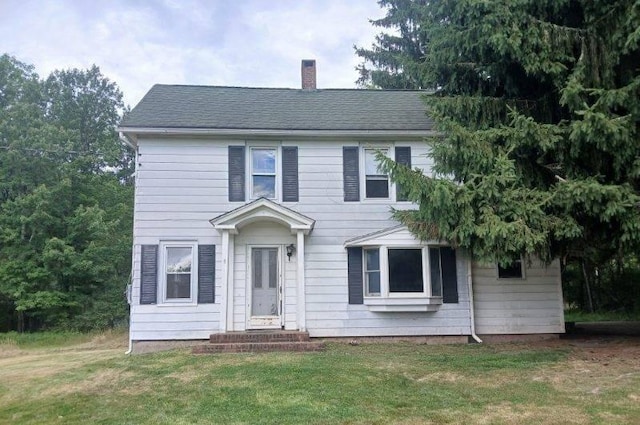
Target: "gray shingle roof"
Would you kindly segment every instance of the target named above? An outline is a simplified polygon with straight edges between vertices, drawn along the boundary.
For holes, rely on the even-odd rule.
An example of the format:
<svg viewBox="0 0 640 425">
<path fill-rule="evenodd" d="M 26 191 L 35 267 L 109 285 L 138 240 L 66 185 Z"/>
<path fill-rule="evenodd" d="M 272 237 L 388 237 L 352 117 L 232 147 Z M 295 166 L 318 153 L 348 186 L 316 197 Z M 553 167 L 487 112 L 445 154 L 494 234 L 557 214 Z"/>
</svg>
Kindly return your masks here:
<svg viewBox="0 0 640 425">
<path fill-rule="evenodd" d="M 130 127 L 227 129 L 300 130 L 430 130 L 433 122 L 425 115 L 425 106 L 420 97 L 425 92 L 346 89 L 321 89 L 317 90 L 169 85 L 155 85 L 121 123 L 121 128 Z"/>
</svg>

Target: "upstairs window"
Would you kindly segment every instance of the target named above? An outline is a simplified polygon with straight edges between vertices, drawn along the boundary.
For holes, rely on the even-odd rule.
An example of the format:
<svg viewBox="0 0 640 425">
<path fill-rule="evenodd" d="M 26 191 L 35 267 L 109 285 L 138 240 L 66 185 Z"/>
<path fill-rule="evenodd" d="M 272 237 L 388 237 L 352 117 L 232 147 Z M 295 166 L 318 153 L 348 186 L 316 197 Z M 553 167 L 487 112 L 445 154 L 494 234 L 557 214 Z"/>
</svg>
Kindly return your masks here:
<svg viewBox="0 0 640 425">
<path fill-rule="evenodd" d="M 378 201 L 383 200 L 387 201 L 393 198 L 397 201 L 408 201 L 408 191 L 398 185 L 392 184 L 388 175 L 379 169 L 379 164 L 376 158 L 376 152 L 379 151 L 389 158 L 394 160 L 398 163 L 411 168 L 411 146 L 397 146 L 390 148 L 388 144 L 379 147 L 368 144 L 364 146 L 343 146 L 343 186 L 345 202 L 357 202 L 365 200 L 371 200 Z"/>
<path fill-rule="evenodd" d="M 264 197 L 271 199 L 276 198 L 276 172 L 277 166 L 276 162 L 277 154 L 277 150 L 273 148 L 251 148 L 251 174 L 252 196 L 254 198 Z"/>
<path fill-rule="evenodd" d="M 228 150 L 228 198 L 230 202 L 244 202 L 248 199 L 256 199 L 261 197 L 288 202 L 298 202 L 299 198 L 298 167 L 298 146 L 286 146 L 246 147 L 242 145 L 229 145 Z"/>
<path fill-rule="evenodd" d="M 364 149 L 365 175 L 365 197 L 369 199 L 389 198 L 389 176 L 381 172 L 379 168 L 379 164 L 376 158 L 376 149 Z M 388 154 L 388 149 L 379 149 L 386 155 Z"/>
</svg>

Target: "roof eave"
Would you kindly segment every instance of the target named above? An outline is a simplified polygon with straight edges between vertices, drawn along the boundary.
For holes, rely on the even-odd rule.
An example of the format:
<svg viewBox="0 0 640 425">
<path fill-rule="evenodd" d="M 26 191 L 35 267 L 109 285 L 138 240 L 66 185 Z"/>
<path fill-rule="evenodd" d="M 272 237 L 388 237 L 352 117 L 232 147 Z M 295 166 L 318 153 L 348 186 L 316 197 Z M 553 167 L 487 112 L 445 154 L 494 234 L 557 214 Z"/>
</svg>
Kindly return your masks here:
<svg viewBox="0 0 640 425">
<path fill-rule="evenodd" d="M 437 131 L 420 129 L 414 130 L 317 130 L 310 129 L 306 130 L 264 129 L 236 129 L 214 128 L 192 128 L 170 127 L 154 127 L 120 126 L 117 130 L 125 135 L 179 135 L 202 136 L 257 136 L 300 137 L 336 137 L 340 136 L 349 137 L 363 137 L 372 138 L 379 137 L 386 138 L 390 136 L 397 138 L 419 138 L 437 135 Z"/>
</svg>

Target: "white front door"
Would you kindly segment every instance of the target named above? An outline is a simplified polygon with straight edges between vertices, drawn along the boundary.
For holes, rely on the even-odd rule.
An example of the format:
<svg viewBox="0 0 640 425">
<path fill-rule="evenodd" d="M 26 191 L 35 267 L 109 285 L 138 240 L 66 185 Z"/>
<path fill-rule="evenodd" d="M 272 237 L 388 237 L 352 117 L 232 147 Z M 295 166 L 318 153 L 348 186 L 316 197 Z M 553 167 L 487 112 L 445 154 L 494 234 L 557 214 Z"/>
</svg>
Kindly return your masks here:
<svg viewBox="0 0 640 425">
<path fill-rule="evenodd" d="M 248 329 L 280 328 L 282 324 L 281 318 L 282 312 L 281 258 L 279 247 L 250 247 L 250 276 L 247 283 L 250 294 L 249 300 L 249 318 Z"/>
</svg>

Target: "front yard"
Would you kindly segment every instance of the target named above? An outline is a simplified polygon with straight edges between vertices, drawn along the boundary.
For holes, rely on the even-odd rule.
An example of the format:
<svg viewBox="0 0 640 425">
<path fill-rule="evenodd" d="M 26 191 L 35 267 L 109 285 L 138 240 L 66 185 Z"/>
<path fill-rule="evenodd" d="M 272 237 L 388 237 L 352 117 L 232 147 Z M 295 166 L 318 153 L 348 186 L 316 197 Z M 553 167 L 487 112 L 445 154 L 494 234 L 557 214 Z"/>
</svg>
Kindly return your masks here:
<svg viewBox="0 0 640 425">
<path fill-rule="evenodd" d="M 210 356 L 195 356 L 184 350 L 147 355 L 125 356 L 125 334 L 108 334 L 91 337 L 72 336 L 45 340 L 0 336 L 0 423 L 23 424 L 211 424 L 296 424 L 300 423 L 399 424 L 640 424 L 640 340 L 631 338 L 556 341 L 525 344 L 467 345 L 441 346 L 405 344 L 330 344 L 325 352 L 305 354 L 229 354 Z"/>
</svg>

